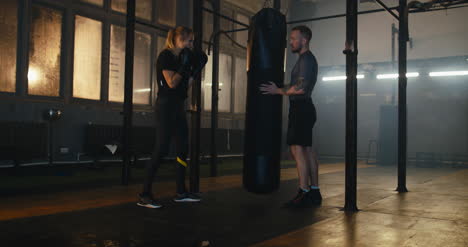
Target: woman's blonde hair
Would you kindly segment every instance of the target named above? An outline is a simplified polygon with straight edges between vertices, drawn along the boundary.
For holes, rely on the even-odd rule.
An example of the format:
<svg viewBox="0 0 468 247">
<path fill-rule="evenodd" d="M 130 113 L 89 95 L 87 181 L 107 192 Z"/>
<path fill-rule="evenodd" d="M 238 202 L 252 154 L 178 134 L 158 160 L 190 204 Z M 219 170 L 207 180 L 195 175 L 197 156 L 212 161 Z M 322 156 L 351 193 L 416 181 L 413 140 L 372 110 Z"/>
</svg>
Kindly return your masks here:
<svg viewBox="0 0 468 247">
<path fill-rule="evenodd" d="M 174 29 L 171 29 L 168 33 L 165 44 L 165 48 L 168 49 L 170 49 L 175 48 L 176 38 L 181 37 L 184 39 L 188 38 L 191 35 L 193 35 L 193 30 L 187 27 L 181 26 L 179 26 Z"/>
</svg>

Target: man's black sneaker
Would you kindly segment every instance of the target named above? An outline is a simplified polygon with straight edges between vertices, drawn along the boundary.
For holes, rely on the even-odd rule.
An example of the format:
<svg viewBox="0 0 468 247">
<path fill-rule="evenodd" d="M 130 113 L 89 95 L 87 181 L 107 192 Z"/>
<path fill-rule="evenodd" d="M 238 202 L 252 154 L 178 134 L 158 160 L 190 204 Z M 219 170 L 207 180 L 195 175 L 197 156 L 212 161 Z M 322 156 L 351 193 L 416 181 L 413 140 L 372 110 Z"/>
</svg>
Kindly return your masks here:
<svg viewBox="0 0 468 247">
<path fill-rule="evenodd" d="M 173 199 L 176 202 L 200 202 L 201 200 L 201 198 L 197 195 L 192 193 L 186 192 L 185 193 L 179 194 Z"/>
<path fill-rule="evenodd" d="M 309 202 L 309 198 L 306 197 L 306 192 L 299 188 L 297 195 L 291 200 L 285 203 L 284 206 L 285 207 L 290 208 L 303 207 L 308 206 Z"/>
<path fill-rule="evenodd" d="M 139 206 L 156 209 L 157 208 L 161 208 L 162 206 L 162 205 L 158 203 L 150 196 L 145 196 L 139 195 L 139 201 L 137 203 L 138 207 Z"/>
<path fill-rule="evenodd" d="M 319 189 L 311 189 L 310 191 L 306 193 L 306 196 L 312 205 L 321 205 L 322 201 L 322 197 Z"/>
</svg>

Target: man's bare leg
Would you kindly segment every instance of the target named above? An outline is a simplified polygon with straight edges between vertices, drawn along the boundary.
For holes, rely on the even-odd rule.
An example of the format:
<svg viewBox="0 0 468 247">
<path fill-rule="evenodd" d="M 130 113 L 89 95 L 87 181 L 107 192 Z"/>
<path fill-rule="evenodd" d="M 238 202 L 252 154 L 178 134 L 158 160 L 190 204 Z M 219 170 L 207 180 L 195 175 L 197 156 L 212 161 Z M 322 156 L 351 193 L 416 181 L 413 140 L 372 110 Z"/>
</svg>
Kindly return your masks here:
<svg viewBox="0 0 468 247">
<path fill-rule="evenodd" d="M 307 158 L 307 152 L 306 147 L 301 146 L 297 145 L 293 145 L 290 147 L 295 160 L 298 173 L 299 181 L 299 187 L 304 190 L 309 190 L 309 182 L 310 166 L 308 165 Z"/>
<path fill-rule="evenodd" d="M 308 164 L 310 168 L 309 167 L 310 186 L 318 187 L 319 186 L 318 179 L 318 168 L 319 164 L 317 154 L 314 149 L 313 147 L 307 147 L 306 149 L 307 156 L 306 154 L 307 162 Z"/>
<path fill-rule="evenodd" d="M 322 199 L 322 197 L 320 191 L 318 180 L 318 167 L 319 165 L 317 153 L 315 151 L 313 147 L 307 147 L 307 151 L 308 165 L 310 168 L 310 172 L 308 177 L 310 178 L 310 185 L 309 187 L 310 191 L 308 194 L 310 199 L 314 205 L 321 205 Z"/>
</svg>

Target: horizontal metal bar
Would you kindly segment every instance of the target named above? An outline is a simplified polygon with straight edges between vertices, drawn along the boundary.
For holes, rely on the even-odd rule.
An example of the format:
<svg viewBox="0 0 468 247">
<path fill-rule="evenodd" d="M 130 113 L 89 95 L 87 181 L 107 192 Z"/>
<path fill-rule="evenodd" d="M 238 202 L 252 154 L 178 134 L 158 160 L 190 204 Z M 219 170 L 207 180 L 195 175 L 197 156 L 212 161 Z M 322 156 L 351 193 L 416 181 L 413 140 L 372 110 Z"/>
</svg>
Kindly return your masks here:
<svg viewBox="0 0 468 247">
<path fill-rule="evenodd" d="M 337 14 L 339 15 L 334 15 L 307 19 L 297 20 L 287 22 L 287 24 L 295 24 L 299 23 L 316 21 L 344 17 L 347 15 L 345 14 Z M 417 13 L 434 11 L 445 10 L 461 8 L 468 7 L 468 5 L 461 5 L 463 6 L 447 7 L 440 8 L 425 10 L 409 10 L 409 13 Z M 375 10 L 371 10 L 358 12 L 358 15 L 366 14 L 375 13 L 386 11 L 385 9 L 377 9 Z M 398 9 L 398 7 L 390 7 L 389 10 L 394 10 Z"/>
<path fill-rule="evenodd" d="M 248 27 L 246 28 L 235 29 L 231 30 L 223 31 L 225 33 L 230 33 L 242 31 L 246 31 L 250 29 Z"/>
<path fill-rule="evenodd" d="M 321 20 L 338 18 L 347 16 L 345 15 L 347 14 L 337 14 L 339 15 L 334 15 L 322 17 L 312 18 L 300 20 L 290 21 L 286 23 L 288 24 L 294 24 L 298 23 L 316 21 Z M 378 9 L 374 10 L 371 10 L 358 12 L 358 15 L 374 13 L 381 12 L 385 11 L 385 9 Z M 397 7 L 392 7 L 391 10 L 393 9 L 397 9 Z"/>
<path fill-rule="evenodd" d="M 221 14 L 209 9 L 204 7 L 203 10 L 218 16 L 222 18 L 230 21 L 237 24 L 241 25 L 245 27 L 249 27 L 249 25 L 243 23 L 233 19 L 227 16 Z"/>
<path fill-rule="evenodd" d="M 139 20 L 134 21 L 138 24 L 145 26 L 146 26 L 159 30 L 166 32 L 169 32 L 169 29 L 158 26 L 155 25 L 150 23 Z"/>
</svg>

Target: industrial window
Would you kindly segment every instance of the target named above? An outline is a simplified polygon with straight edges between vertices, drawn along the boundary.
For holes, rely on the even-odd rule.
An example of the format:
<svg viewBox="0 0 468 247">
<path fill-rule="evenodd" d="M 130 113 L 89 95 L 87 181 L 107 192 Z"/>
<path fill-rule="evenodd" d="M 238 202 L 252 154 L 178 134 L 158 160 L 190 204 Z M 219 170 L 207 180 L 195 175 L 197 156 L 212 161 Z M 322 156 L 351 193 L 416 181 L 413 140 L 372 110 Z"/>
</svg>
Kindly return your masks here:
<svg viewBox="0 0 468 247">
<path fill-rule="evenodd" d="M 99 6 L 101 6 L 102 8 L 104 0 L 82 0 L 80 1 L 92 4 Z"/>
<path fill-rule="evenodd" d="M 150 20 L 152 19 L 152 0 L 137 0 L 136 3 L 136 16 L 143 19 Z M 127 5 L 127 0 L 112 0 L 112 5 L 111 3 L 112 10 L 114 10 L 122 13 L 126 13 Z M 162 1 L 165 2 L 176 2 L 174 1 Z"/>
<path fill-rule="evenodd" d="M 232 63 L 232 57 L 229 55 L 221 53 L 219 56 L 219 89 L 218 110 L 221 112 L 230 112 L 231 106 L 231 97 Z M 212 85 L 212 69 L 213 67 L 212 56 L 210 56 L 207 64 L 205 67 L 205 71 L 202 86 L 203 84 L 204 96 L 204 109 L 210 112 L 211 108 L 211 101 L 212 93 L 211 95 Z"/>
<path fill-rule="evenodd" d="M 157 19 L 158 23 L 173 27 L 177 26 L 176 25 L 176 10 L 177 6 L 176 1 L 157 1 Z"/>
<path fill-rule="evenodd" d="M 101 73 L 102 29 L 102 22 L 84 17 L 80 16 L 75 16 L 75 37 L 74 60 L 73 83 L 73 97 L 96 100 L 100 100 L 101 86 Z"/>
<path fill-rule="evenodd" d="M 16 63 L 17 41 L 17 0 L 2 0 L 0 4 L 0 37 L 2 37 L 0 40 L 0 92 L 15 92 L 16 73 Z"/>
<path fill-rule="evenodd" d="M 247 84 L 246 61 L 246 59 L 237 57 L 235 60 L 235 73 L 234 96 L 234 112 L 237 113 L 245 113 L 246 102 Z"/>
<path fill-rule="evenodd" d="M 32 95 L 51 96 L 59 96 L 60 92 L 60 68 L 61 46 L 62 14 L 60 11 L 44 7 L 32 6 L 32 17 L 31 30 L 29 42 L 29 63 L 27 76 L 28 80 L 28 94 Z"/>
<path fill-rule="evenodd" d="M 151 63 L 150 51 L 151 47 L 151 35 L 137 31 L 135 34 L 134 66 L 133 87 L 134 91 L 133 102 L 137 104 L 149 104 L 151 88 L 150 89 Z M 110 63 L 109 74 L 109 101 L 122 102 L 124 101 L 125 66 L 125 37 L 126 29 L 122 27 L 111 25 Z"/>
</svg>

